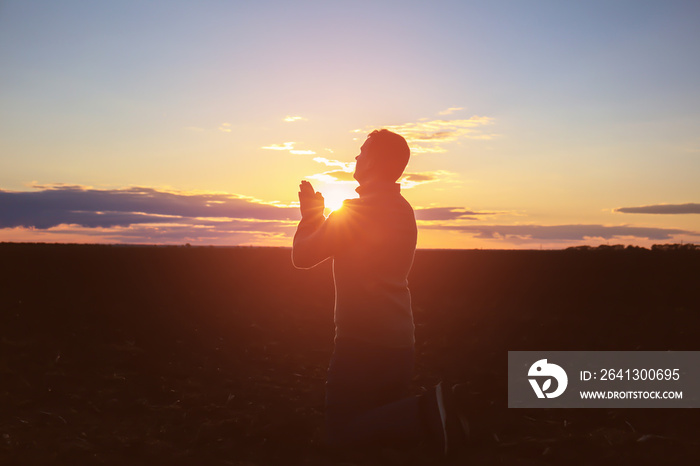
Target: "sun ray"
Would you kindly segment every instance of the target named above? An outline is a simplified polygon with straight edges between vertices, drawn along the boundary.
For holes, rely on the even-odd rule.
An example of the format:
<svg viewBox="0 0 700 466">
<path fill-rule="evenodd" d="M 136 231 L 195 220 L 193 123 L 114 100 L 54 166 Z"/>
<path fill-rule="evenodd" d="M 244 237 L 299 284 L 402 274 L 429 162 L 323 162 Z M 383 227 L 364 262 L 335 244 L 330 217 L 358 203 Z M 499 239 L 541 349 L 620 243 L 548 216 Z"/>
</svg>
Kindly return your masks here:
<svg viewBox="0 0 700 466">
<path fill-rule="evenodd" d="M 342 208 L 344 200 L 352 198 L 356 198 L 357 194 L 352 190 L 353 186 L 337 185 L 333 184 L 329 184 L 320 189 L 324 197 L 326 209 L 326 214 Z"/>
</svg>

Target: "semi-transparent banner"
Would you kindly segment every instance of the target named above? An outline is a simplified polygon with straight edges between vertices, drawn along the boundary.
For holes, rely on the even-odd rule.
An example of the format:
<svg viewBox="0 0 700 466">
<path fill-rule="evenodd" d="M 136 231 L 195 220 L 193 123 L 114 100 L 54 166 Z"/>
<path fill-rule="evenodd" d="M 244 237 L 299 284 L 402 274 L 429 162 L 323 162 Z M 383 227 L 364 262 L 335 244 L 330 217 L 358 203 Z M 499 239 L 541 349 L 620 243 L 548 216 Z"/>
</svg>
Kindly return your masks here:
<svg viewBox="0 0 700 466">
<path fill-rule="evenodd" d="M 700 351 L 510 351 L 508 355 L 508 408 L 700 408 Z"/>
</svg>

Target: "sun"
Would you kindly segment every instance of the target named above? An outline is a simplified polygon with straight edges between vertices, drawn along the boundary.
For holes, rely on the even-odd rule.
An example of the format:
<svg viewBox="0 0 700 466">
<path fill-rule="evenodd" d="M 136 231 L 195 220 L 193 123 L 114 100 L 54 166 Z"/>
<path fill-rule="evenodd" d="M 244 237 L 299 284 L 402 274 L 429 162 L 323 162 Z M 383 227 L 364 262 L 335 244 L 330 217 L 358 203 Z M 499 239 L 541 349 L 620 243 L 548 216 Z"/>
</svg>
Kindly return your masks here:
<svg viewBox="0 0 700 466">
<path fill-rule="evenodd" d="M 324 197 L 326 209 L 329 213 L 339 209 L 343 206 L 343 202 L 347 199 L 352 198 L 357 196 L 352 188 L 349 189 L 339 186 L 330 185 L 325 187 L 321 191 Z"/>
<path fill-rule="evenodd" d="M 327 195 L 324 192 L 325 206 L 327 210 L 328 208 L 330 212 L 337 210 L 341 208 L 345 199 L 345 197 L 338 194 L 339 193 L 334 193 Z"/>
</svg>

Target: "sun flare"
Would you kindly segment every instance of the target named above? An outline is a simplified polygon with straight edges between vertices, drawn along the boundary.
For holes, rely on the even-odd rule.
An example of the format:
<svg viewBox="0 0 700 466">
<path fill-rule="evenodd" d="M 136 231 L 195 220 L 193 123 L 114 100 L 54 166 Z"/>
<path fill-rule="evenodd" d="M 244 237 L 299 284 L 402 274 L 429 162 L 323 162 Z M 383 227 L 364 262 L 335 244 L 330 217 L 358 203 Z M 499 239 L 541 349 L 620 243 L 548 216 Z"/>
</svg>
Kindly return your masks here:
<svg viewBox="0 0 700 466">
<path fill-rule="evenodd" d="M 358 196 L 352 190 L 342 189 L 338 186 L 326 186 L 321 191 L 324 197 L 326 210 L 329 213 L 339 209 L 343 206 L 343 202 L 347 199 Z"/>
<path fill-rule="evenodd" d="M 331 211 L 331 212 L 337 210 L 341 208 L 345 199 L 344 197 L 336 195 L 326 197 L 324 194 L 325 202 L 325 207 Z"/>
</svg>

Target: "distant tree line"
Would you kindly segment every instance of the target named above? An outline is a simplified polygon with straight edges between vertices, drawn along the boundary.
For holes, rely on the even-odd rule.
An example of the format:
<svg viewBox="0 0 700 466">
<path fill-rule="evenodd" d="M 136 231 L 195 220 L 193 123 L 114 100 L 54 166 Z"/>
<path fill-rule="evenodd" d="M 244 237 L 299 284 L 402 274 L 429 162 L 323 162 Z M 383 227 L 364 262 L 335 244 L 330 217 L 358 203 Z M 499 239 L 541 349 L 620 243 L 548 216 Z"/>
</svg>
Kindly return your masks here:
<svg viewBox="0 0 700 466">
<path fill-rule="evenodd" d="M 648 251 L 649 249 L 640 246 L 628 245 L 627 246 L 620 244 L 613 245 L 603 244 L 605 245 L 593 246 L 585 245 L 566 248 L 566 250 L 583 251 L 608 251 L 612 250 L 619 251 L 628 250 L 626 251 L 643 250 Z M 700 251 L 700 246 L 692 243 L 686 243 L 684 244 L 653 244 L 650 251 Z"/>
</svg>

